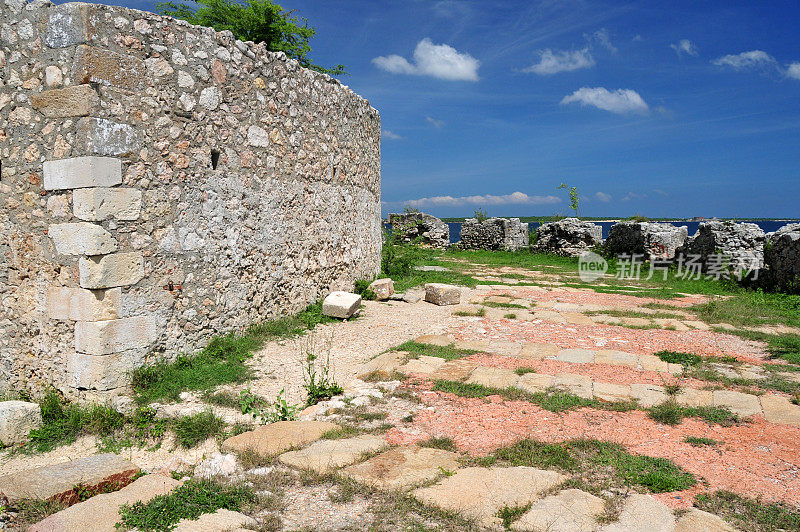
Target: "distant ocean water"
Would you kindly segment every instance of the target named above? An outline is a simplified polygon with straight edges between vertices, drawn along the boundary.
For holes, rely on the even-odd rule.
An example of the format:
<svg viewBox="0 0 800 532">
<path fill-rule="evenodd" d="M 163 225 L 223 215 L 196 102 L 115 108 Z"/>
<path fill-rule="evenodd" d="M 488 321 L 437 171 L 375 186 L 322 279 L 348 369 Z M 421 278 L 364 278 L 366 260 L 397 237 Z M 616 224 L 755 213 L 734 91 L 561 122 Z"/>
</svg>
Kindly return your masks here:
<svg viewBox="0 0 800 532">
<path fill-rule="evenodd" d="M 800 220 L 778 221 L 774 220 L 762 221 L 736 220 L 742 222 L 754 223 L 767 233 L 772 232 L 787 224 L 800 222 Z M 460 242 L 461 222 L 449 222 L 448 224 L 450 231 L 450 243 Z M 687 226 L 689 236 L 695 235 L 701 222 L 693 221 L 677 221 L 664 223 L 670 223 L 676 226 Z M 607 238 L 609 233 L 610 229 L 616 222 L 594 222 L 602 227 L 603 233 L 603 238 Z M 529 230 L 533 231 L 539 227 L 540 223 L 536 222 L 529 223 Z"/>
</svg>

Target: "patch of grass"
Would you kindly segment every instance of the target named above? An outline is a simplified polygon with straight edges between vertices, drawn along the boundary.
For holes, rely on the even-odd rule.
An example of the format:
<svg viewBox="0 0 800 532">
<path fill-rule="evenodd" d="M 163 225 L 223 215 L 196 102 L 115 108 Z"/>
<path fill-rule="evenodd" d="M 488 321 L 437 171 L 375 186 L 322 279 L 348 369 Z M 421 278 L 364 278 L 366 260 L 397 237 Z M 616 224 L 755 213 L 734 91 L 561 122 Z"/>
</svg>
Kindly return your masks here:
<svg viewBox="0 0 800 532">
<path fill-rule="evenodd" d="M 758 500 L 748 498 L 726 491 L 717 491 L 710 494 L 705 493 L 697 495 L 695 504 L 698 508 L 715 514 L 724 518 L 741 529 L 756 532 L 769 532 L 783 530 L 800 530 L 800 511 L 787 505 L 778 503 L 765 503 Z"/>
<path fill-rule="evenodd" d="M 171 530 L 182 519 L 197 519 L 200 515 L 222 509 L 240 511 L 245 504 L 256 500 L 252 489 L 242 485 L 227 486 L 210 480 L 190 480 L 168 494 L 155 497 L 146 503 L 140 502 L 124 505 L 119 509 L 120 519 L 119 526 L 130 529 L 134 528 L 143 532 Z"/>
<path fill-rule="evenodd" d="M 344 426 L 345 425 L 326 431 L 321 437 L 321 439 L 335 440 L 340 439 L 344 439 L 356 436 L 362 432 L 359 428 L 350 425 Z"/>
<path fill-rule="evenodd" d="M 480 304 L 486 307 L 498 308 L 519 309 L 527 309 L 528 307 L 524 305 L 510 303 L 489 301 L 485 301 Z"/>
<path fill-rule="evenodd" d="M 506 505 L 498 511 L 497 516 L 502 520 L 504 528 L 510 529 L 513 522 L 517 520 L 532 507 L 532 503 L 528 503 L 527 505 L 510 507 Z"/>
<path fill-rule="evenodd" d="M 696 447 L 709 446 L 715 446 L 723 443 L 710 438 L 702 437 L 688 436 L 684 438 L 685 442 L 691 445 Z"/>
<path fill-rule="evenodd" d="M 25 499 L 20 499 L 11 506 L 17 513 L 13 522 L 17 530 L 26 530 L 33 524 L 37 523 L 45 518 L 66 508 L 66 504 L 57 500 Z"/>
<path fill-rule="evenodd" d="M 668 425 L 677 425 L 682 422 L 686 413 L 684 408 L 673 401 L 667 401 L 658 405 L 651 407 L 648 412 L 649 417 L 660 423 Z"/>
<path fill-rule="evenodd" d="M 517 315 L 513 313 L 508 313 L 503 316 L 506 319 L 512 319 L 512 320 L 517 318 Z"/>
<path fill-rule="evenodd" d="M 225 425 L 223 421 L 217 417 L 210 411 L 207 411 L 195 414 L 178 418 L 173 422 L 173 427 L 179 444 L 186 449 L 194 447 L 209 438 L 214 437 L 222 433 Z"/>
<path fill-rule="evenodd" d="M 618 444 L 593 440 L 572 440 L 561 443 L 550 444 L 528 439 L 496 451 L 493 456 L 498 460 L 514 465 L 522 465 L 543 468 L 557 468 L 570 473 L 589 473 L 590 479 L 597 470 L 611 473 L 618 481 L 628 486 L 640 486 L 656 493 L 683 490 L 697 483 L 693 475 L 666 459 L 631 454 Z"/>
<path fill-rule="evenodd" d="M 536 373 L 536 371 L 534 368 L 526 367 L 520 367 L 514 370 L 515 374 L 521 376 L 530 373 Z"/>
<path fill-rule="evenodd" d="M 251 378 L 251 372 L 245 363 L 247 358 L 266 341 L 278 338 L 287 338 L 297 336 L 321 323 L 334 320 L 322 315 L 322 306 L 320 302 L 306 308 L 295 316 L 285 317 L 254 325 L 241 334 L 232 333 L 222 336 L 214 337 L 204 349 L 193 355 L 183 354 L 173 361 L 164 360 L 134 370 L 131 376 L 133 388 L 137 395 L 137 403 L 144 404 L 156 401 L 178 401 L 180 393 L 184 391 L 207 390 L 222 384 L 241 383 Z"/>
<path fill-rule="evenodd" d="M 701 418 L 710 424 L 718 424 L 722 426 L 730 426 L 740 422 L 739 416 L 725 407 L 711 406 L 704 406 L 700 407 L 695 407 L 687 408 L 687 414 L 688 416 Z"/>
<path fill-rule="evenodd" d="M 363 300 L 376 300 L 377 296 L 375 292 L 369 287 L 371 282 L 367 280 L 357 280 L 354 285 L 354 293 L 361 295 Z"/>
<path fill-rule="evenodd" d="M 653 354 L 659 357 L 663 362 L 681 364 L 685 366 L 695 366 L 703 362 L 703 358 L 697 355 L 683 352 L 665 351 L 660 351 Z"/>
<path fill-rule="evenodd" d="M 781 334 L 777 335 L 756 331 L 743 330 L 727 331 L 722 330 L 724 332 L 738 336 L 748 340 L 762 342 L 766 344 L 766 350 L 771 354 L 773 358 L 780 358 L 791 364 L 800 365 L 800 335 L 796 334 Z"/>
<path fill-rule="evenodd" d="M 457 348 L 452 345 L 446 346 L 439 346 L 409 341 L 394 347 L 392 351 L 403 351 L 408 352 L 412 355 L 417 356 L 430 356 L 442 358 L 446 360 L 452 360 L 472 355 L 478 353 L 478 351 L 466 349 L 461 349 Z"/>
<path fill-rule="evenodd" d="M 774 324 L 781 324 L 800 327 L 800 295 L 793 295 L 777 293 L 769 293 L 758 290 L 749 290 L 732 288 L 733 297 L 714 298 L 707 302 L 687 309 L 693 312 L 702 320 L 708 323 L 728 323 L 735 326 L 756 326 Z"/>
<path fill-rule="evenodd" d="M 84 406 L 64 402 L 59 394 L 53 390 L 49 390 L 39 403 L 42 417 L 42 426 L 29 432 L 30 441 L 25 450 L 37 452 L 47 452 L 59 446 L 73 443 L 80 435 L 93 434 L 100 435 L 111 434 L 122 428 L 125 423 L 125 417 L 121 414 L 108 407 L 95 404 Z"/>
<path fill-rule="evenodd" d="M 457 448 L 455 444 L 451 438 L 445 437 L 432 437 L 427 440 L 418 443 L 417 445 L 421 447 L 426 447 L 440 449 L 453 452 L 457 452 Z"/>
<path fill-rule="evenodd" d="M 487 397 L 491 395 L 499 395 L 509 400 L 527 401 L 538 405 L 542 408 L 554 412 L 559 412 L 587 406 L 604 407 L 599 402 L 582 398 L 576 395 L 556 389 L 548 390 L 544 392 L 531 393 L 512 387 L 503 389 L 487 387 L 480 384 L 441 380 L 437 380 L 431 391 L 440 391 L 454 394 L 461 397 L 476 398 Z"/>
<path fill-rule="evenodd" d="M 460 310 L 453 313 L 453 315 L 461 317 L 482 317 L 486 315 L 486 309 L 483 307 L 481 307 L 472 312 Z"/>
</svg>

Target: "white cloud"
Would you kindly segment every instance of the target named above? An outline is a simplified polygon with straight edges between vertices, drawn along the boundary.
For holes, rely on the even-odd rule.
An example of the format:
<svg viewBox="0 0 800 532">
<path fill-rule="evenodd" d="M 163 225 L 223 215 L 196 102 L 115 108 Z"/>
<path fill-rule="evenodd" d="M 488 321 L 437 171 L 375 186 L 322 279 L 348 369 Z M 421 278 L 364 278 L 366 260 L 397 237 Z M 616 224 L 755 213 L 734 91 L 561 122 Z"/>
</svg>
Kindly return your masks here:
<svg viewBox="0 0 800 532">
<path fill-rule="evenodd" d="M 683 53 L 692 56 L 698 56 L 698 50 L 696 45 L 687 39 L 682 39 L 676 44 L 670 44 L 670 46 L 679 56 Z"/>
<path fill-rule="evenodd" d="M 558 197 L 550 195 L 546 196 L 532 196 L 518 191 L 507 195 L 482 195 L 455 197 L 451 196 L 441 196 L 422 198 L 406 202 L 406 204 L 412 207 L 441 206 L 448 206 L 452 207 L 469 205 L 482 206 L 490 206 L 517 204 L 538 205 L 560 203 L 561 199 Z"/>
<path fill-rule="evenodd" d="M 800 80 L 800 62 L 796 62 L 791 64 L 787 67 L 786 73 L 787 77 Z"/>
<path fill-rule="evenodd" d="M 396 54 L 376 57 L 372 61 L 378 68 L 394 74 L 400 74 L 423 75 L 445 80 L 456 81 L 478 81 L 479 77 L 477 72 L 481 62 L 468 54 L 459 52 L 454 48 L 445 44 L 434 44 L 428 37 L 418 43 L 413 54 L 413 64 L 403 57 Z"/>
<path fill-rule="evenodd" d="M 443 120 L 439 120 L 429 116 L 426 116 L 426 121 L 431 124 L 438 129 L 440 129 L 445 126 L 445 122 Z"/>
<path fill-rule="evenodd" d="M 611 201 L 612 200 L 612 196 L 606 193 L 598 191 L 599 192 L 596 192 L 595 196 L 598 201 L 607 203 Z"/>
<path fill-rule="evenodd" d="M 738 70 L 750 68 L 761 67 L 777 63 L 775 59 L 766 52 L 759 50 L 753 50 L 736 54 L 729 54 L 712 61 L 713 64 L 720 66 L 728 66 Z"/>
<path fill-rule="evenodd" d="M 583 49 L 574 51 L 554 51 L 547 49 L 539 52 L 540 58 L 539 62 L 527 68 L 523 69 L 523 72 L 532 72 L 541 75 L 547 75 L 578 70 L 584 68 L 590 68 L 596 64 L 587 47 Z"/>
<path fill-rule="evenodd" d="M 630 192 L 624 197 L 623 197 L 621 201 L 626 201 L 634 200 L 643 199 L 647 197 L 645 194 L 640 194 L 632 192 Z"/>
<path fill-rule="evenodd" d="M 618 51 L 616 47 L 611 43 L 610 37 L 608 32 L 606 28 L 602 28 L 598 30 L 591 34 L 584 34 L 584 38 L 591 43 L 591 42 L 595 42 L 608 50 L 612 53 L 616 53 Z"/>
<path fill-rule="evenodd" d="M 578 102 L 585 106 L 589 105 L 594 106 L 600 109 L 619 114 L 634 113 L 646 114 L 650 109 L 647 104 L 636 91 L 628 89 L 619 89 L 613 92 L 601 87 L 594 88 L 584 87 L 565 97 L 559 102 L 563 105 L 575 102 Z"/>
<path fill-rule="evenodd" d="M 465 3 L 454 0 L 442 0 L 435 3 L 432 7 L 435 14 L 444 18 L 462 18 L 468 16 L 471 11 L 470 7 Z"/>
<path fill-rule="evenodd" d="M 643 42 L 644 40 L 644 38 L 639 33 L 632 38 L 633 43 L 634 42 Z"/>
<path fill-rule="evenodd" d="M 382 136 L 384 139 L 395 140 L 401 140 L 405 138 L 389 130 L 382 130 Z"/>
</svg>

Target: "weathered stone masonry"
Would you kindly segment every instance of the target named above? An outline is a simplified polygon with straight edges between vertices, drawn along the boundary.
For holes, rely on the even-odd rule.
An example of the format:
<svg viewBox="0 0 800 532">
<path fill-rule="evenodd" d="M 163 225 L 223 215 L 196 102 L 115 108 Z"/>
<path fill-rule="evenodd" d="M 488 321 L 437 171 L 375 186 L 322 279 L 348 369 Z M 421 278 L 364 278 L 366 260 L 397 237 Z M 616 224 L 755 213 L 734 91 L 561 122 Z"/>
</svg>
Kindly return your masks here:
<svg viewBox="0 0 800 532">
<path fill-rule="evenodd" d="M 109 394 L 125 386 L 130 370 L 155 356 L 171 356 L 201 347 L 211 335 L 230 331 L 273 316 L 298 311 L 331 290 L 350 288 L 355 280 L 376 275 L 380 261 L 380 121 L 377 111 L 341 83 L 254 44 L 235 41 L 229 32 L 217 32 L 153 14 L 115 7 L 75 3 L 55 6 L 43 1 L 0 0 L 0 157 L 0 301 L 0 389 L 40 388 L 51 383 L 71 395 Z"/>
</svg>

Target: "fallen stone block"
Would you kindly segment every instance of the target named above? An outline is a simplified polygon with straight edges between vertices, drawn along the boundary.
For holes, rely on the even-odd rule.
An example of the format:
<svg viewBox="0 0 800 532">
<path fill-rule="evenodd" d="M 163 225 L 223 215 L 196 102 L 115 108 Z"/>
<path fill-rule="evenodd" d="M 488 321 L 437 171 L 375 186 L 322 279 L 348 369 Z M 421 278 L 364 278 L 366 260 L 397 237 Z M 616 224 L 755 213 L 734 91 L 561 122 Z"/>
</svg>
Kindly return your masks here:
<svg viewBox="0 0 800 532">
<path fill-rule="evenodd" d="M 261 456 L 267 457 L 276 455 L 293 447 L 299 447 L 318 439 L 326 432 L 338 428 L 336 424 L 327 422 L 315 421 L 282 421 L 259 427 L 254 430 L 226 439 L 221 446 L 222 452 L 237 452 L 252 451 Z"/>
<path fill-rule="evenodd" d="M 158 332 L 154 316 L 137 316 L 126 318 L 90 322 L 80 321 L 75 324 L 75 348 L 78 353 L 94 355 L 106 355 L 134 349 L 148 347 L 158 339 Z"/>
<path fill-rule="evenodd" d="M 78 264 L 79 270 L 80 286 L 89 289 L 103 289 L 133 285 L 139 282 L 144 276 L 144 260 L 141 252 L 132 252 L 128 253 L 119 253 L 97 257 L 81 257 Z"/>
<path fill-rule="evenodd" d="M 61 190 L 94 187 L 109 187 L 120 184 L 122 179 L 121 162 L 118 158 L 89 156 L 49 161 L 43 163 L 44 186 L 45 190 Z"/>
<path fill-rule="evenodd" d="M 31 95 L 30 99 L 32 107 L 40 112 L 47 118 L 64 118 L 90 115 L 99 106 L 100 100 L 98 94 L 91 85 L 77 85 L 66 88 L 49 90 L 39 94 Z"/>
<path fill-rule="evenodd" d="M 58 500 L 66 504 L 78 503 L 78 495 L 73 488 L 79 484 L 90 490 L 99 491 L 111 487 L 118 489 L 128 485 L 140 470 L 134 464 L 113 454 L 100 454 L 63 463 L 31 469 L 0 477 L 0 493 L 13 502 L 25 498 L 32 498 L 46 500 Z"/>
<path fill-rule="evenodd" d="M 324 315 L 337 318 L 344 319 L 351 318 L 360 307 L 362 302 L 361 296 L 356 294 L 340 291 L 336 291 L 329 294 L 323 301 L 323 307 L 322 311 Z"/>
<path fill-rule="evenodd" d="M 393 489 L 405 487 L 432 480 L 444 471 L 453 472 L 459 468 L 458 454 L 439 449 L 409 446 L 393 448 L 362 463 L 349 466 L 341 471 L 344 475 L 357 481 L 382 489 Z"/>
<path fill-rule="evenodd" d="M 460 303 L 460 299 L 461 293 L 460 288 L 451 285 L 438 283 L 430 283 L 425 285 L 425 301 L 441 306 L 448 305 L 456 305 Z"/>
<path fill-rule="evenodd" d="M 49 319 L 81 321 L 90 321 L 109 320 L 118 318 L 121 312 L 122 305 L 120 287 L 106 290 L 88 290 L 76 287 L 55 287 L 48 290 L 47 303 L 48 315 Z"/>
<path fill-rule="evenodd" d="M 432 486 L 418 489 L 413 492 L 414 497 L 424 503 L 476 520 L 483 526 L 493 529 L 501 528 L 502 522 L 496 515 L 502 508 L 524 506 L 539 499 L 541 495 L 568 478 L 554 471 L 547 471 L 524 466 L 487 468 L 473 467 L 462 469 Z"/>
<path fill-rule="evenodd" d="M 29 532 L 71 532 L 75 531 L 88 532 L 112 531 L 116 529 L 114 525 L 120 521 L 119 510 L 125 504 L 133 504 L 137 502 L 147 502 L 159 495 L 165 495 L 181 485 L 181 482 L 170 477 L 158 474 L 150 474 L 141 477 L 118 491 L 98 495 L 53 514 L 29 528 Z"/>
<path fill-rule="evenodd" d="M 594 532 L 597 528 L 597 516 L 604 512 L 605 506 L 603 499 L 577 489 L 567 489 L 539 500 L 517 521 L 511 524 L 511 529 L 517 531 L 579 532 Z"/>
<path fill-rule="evenodd" d="M 129 221 L 139 219 L 142 205 L 142 191 L 130 188 L 113 188 L 95 187 L 75 190 L 73 194 L 73 213 L 75 217 L 87 221 L 103 221 L 110 218 L 118 220 Z"/>
<path fill-rule="evenodd" d="M 372 282 L 369 287 L 375 294 L 377 300 L 388 300 L 394 293 L 394 284 L 391 278 L 387 278 L 383 279 L 378 279 Z"/>
<path fill-rule="evenodd" d="M 42 422 L 41 412 L 38 404 L 29 402 L 13 400 L 15 401 L 4 401 L 0 402 L 0 446 L 17 444 L 26 442 L 30 431 L 40 426 Z"/>
<path fill-rule="evenodd" d="M 382 438 L 377 436 L 366 435 L 353 438 L 333 440 L 319 440 L 305 448 L 297 451 L 290 451 L 279 456 L 278 460 L 285 465 L 299 469 L 309 469 L 320 474 L 324 474 L 356 462 L 366 453 L 373 453 L 385 449 L 389 444 Z"/>
<path fill-rule="evenodd" d="M 713 406 L 726 407 L 739 416 L 745 418 L 762 413 L 761 405 L 757 396 L 734 391 L 724 390 L 715 390 L 713 393 Z"/>
<path fill-rule="evenodd" d="M 52 239 L 57 253 L 63 255 L 103 255 L 115 252 L 118 248 L 118 243 L 109 232 L 99 225 L 86 222 L 68 223 L 50 225 L 48 229 L 48 236 Z"/>
</svg>

